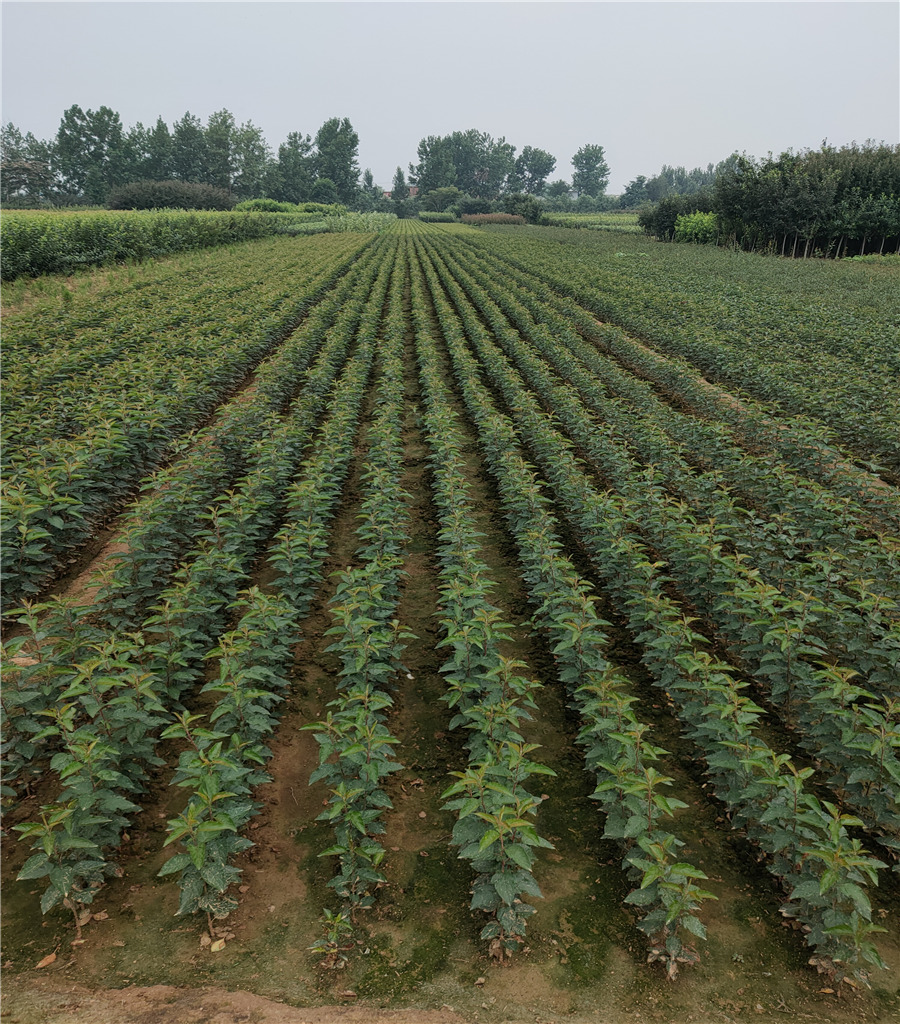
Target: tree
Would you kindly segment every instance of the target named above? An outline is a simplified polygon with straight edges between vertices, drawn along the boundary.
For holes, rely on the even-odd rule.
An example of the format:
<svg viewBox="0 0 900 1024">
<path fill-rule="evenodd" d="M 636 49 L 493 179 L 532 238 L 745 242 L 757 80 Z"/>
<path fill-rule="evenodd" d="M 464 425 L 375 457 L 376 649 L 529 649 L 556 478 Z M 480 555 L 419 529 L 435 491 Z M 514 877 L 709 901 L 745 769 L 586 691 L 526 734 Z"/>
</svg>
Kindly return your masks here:
<svg viewBox="0 0 900 1024">
<path fill-rule="evenodd" d="M 208 164 L 206 136 L 200 119 L 188 111 L 180 120 L 174 123 L 172 135 L 172 165 L 174 177 L 184 181 L 206 183 Z"/>
<path fill-rule="evenodd" d="M 455 186 L 448 186 L 435 189 L 420 197 L 422 210 L 437 212 L 443 212 L 462 197 L 463 193 Z"/>
<path fill-rule="evenodd" d="M 277 161 L 280 179 L 280 193 L 274 197 L 280 200 L 296 203 L 308 201 L 311 197 L 315 173 L 315 158 L 313 152 L 313 145 L 311 137 L 295 131 L 288 134 L 286 141 L 279 146 Z"/>
<path fill-rule="evenodd" d="M 529 224 L 539 224 L 543 211 L 542 202 L 534 196 L 526 193 L 512 193 L 504 196 L 502 200 L 504 212 L 523 217 Z"/>
<path fill-rule="evenodd" d="M 357 160 L 359 139 L 348 118 L 332 118 L 324 123 L 317 133 L 315 141 L 317 150 L 316 163 L 317 177 L 328 179 L 333 183 L 337 192 L 337 201 L 352 205 L 358 188 L 359 168 Z"/>
<path fill-rule="evenodd" d="M 150 180 L 161 181 L 171 179 L 173 172 L 173 140 L 167 125 L 159 115 L 153 128 L 148 131 L 146 142 L 146 163 L 144 176 Z"/>
<path fill-rule="evenodd" d="M 640 175 L 626 185 L 626 187 L 620 199 L 620 206 L 624 209 L 630 209 L 636 207 L 649 200 L 647 192 L 647 177 Z"/>
<path fill-rule="evenodd" d="M 420 194 L 429 193 L 441 188 L 450 187 L 457 187 L 457 172 L 451 154 L 451 137 L 430 136 L 420 140 L 417 148 L 418 164 L 409 164 L 409 182 L 418 186 Z"/>
<path fill-rule="evenodd" d="M 580 196 L 600 197 L 604 194 L 609 179 L 610 169 L 604 157 L 604 150 L 602 146 L 592 144 L 588 144 L 581 147 L 572 158 L 573 173 L 572 188 Z"/>
<path fill-rule="evenodd" d="M 375 184 L 373 174 L 370 168 L 366 168 L 363 173 L 362 180 L 356 203 L 356 208 L 362 212 L 371 212 L 376 210 L 382 197 L 382 189 Z"/>
<path fill-rule="evenodd" d="M 234 130 L 232 137 L 232 161 L 234 170 L 232 184 L 232 189 L 239 199 L 262 197 L 265 190 L 266 172 L 271 159 L 271 153 L 260 128 L 249 121 L 242 124 Z"/>
<path fill-rule="evenodd" d="M 102 203 L 111 189 L 123 182 L 125 176 L 126 152 L 123 128 L 119 114 L 104 105 L 96 111 L 90 110 L 84 111 L 76 104 L 64 111 L 57 133 L 54 151 L 54 169 L 60 177 L 63 187 L 74 194 L 83 196 L 91 202 Z"/>
<path fill-rule="evenodd" d="M 419 161 L 417 165 L 410 165 L 410 181 L 418 186 L 421 194 L 452 186 L 471 196 L 486 199 L 496 199 L 506 186 L 508 176 L 515 171 L 515 148 L 503 138 L 496 140 L 486 133 L 471 129 L 464 132 L 458 131 L 444 137 L 431 136 L 421 140 L 417 150 Z"/>
<path fill-rule="evenodd" d="M 226 108 L 209 115 L 205 131 L 206 151 L 206 172 L 205 183 L 232 192 L 235 172 L 234 160 L 235 136 L 237 129 L 234 117 Z"/>
<path fill-rule="evenodd" d="M 525 146 L 515 162 L 515 176 L 518 187 L 522 192 L 533 195 L 542 195 L 546 184 L 546 180 L 556 167 L 556 159 L 549 152 L 529 146 Z"/>
<path fill-rule="evenodd" d="M 11 122 L 3 126 L 0 132 L 0 198 L 5 204 L 13 199 L 49 201 L 54 193 L 55 177 L 51 168 L 52 144 L 38 140 L 30 131 L 25 135 Z"/>
<path fill-rule="evenodd" d="M 403 217 L 407 211 L 405 202 L 410 192 L 402 168 L 398 165 L 393 179 L 391 193 L 391 200 L 394 210 L 398 217 Z"/>
<path fill-rule="evenodd" d="M 334 182 L 328 178 L 317 178 L 313 184 L 311 191 L 311 197 L 312 201 L 325 204 L 332 204 L 340 202 L 338 191 Z"/>
<path fill-rule="evenodd" d="M 545 187 L 544 193 L 545 197 L 552 199 L 560 199 L 565 200 L 570 198 L 571 192 L 571 184 L 559 178 Z"/>
</svg>

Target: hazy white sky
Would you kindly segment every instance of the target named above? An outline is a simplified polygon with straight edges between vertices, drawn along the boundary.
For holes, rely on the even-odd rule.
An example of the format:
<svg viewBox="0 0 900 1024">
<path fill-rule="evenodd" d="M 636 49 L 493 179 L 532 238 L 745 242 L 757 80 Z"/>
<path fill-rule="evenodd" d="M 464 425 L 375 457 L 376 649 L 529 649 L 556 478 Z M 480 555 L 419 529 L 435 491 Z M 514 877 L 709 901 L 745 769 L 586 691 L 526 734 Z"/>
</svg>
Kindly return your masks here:
<svg viewBox="0 0 900 1024">
<path fill-rule="evenodd" d="M 419 138 L 474 127 L 515 144 L 546 148 L 558 158 L 554 178 L 571 176 L 570 156 L 584 143 L 603 144 L 612 171 L 609 192 L 616 193 L 638 174 L 653 175 L 663 163 L 706 166 L 737 150 L 760 156 L 772 151 L 866 140 L 900 141 L 900 6 L 895 2 L 542 3 L 344 2 L 323 3 L 3 2 L 3 120 L 45 139 L 55 135 L 63 110 L 75 103 L 93 109 L 105 104 L 120 112 L 125 127 L 161 116 L 170 125 L 188 110 L 204 119 L 222 107 L 260 126 L 273 149 L 293 130 L 313 134 L 329 116 L 349 117 L 360 138 L 360 165 L 372 168 L 376 182 L 389 187 L 395 167 L 415 159 Z"/>
</svg>

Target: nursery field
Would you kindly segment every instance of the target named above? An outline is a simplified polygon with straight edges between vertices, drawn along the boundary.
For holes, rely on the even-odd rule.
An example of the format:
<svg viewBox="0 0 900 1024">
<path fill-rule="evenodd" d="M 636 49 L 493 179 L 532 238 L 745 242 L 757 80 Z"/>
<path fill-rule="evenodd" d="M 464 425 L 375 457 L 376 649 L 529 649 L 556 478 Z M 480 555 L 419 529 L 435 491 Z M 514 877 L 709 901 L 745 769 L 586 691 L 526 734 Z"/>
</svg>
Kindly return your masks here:
<svg viewBox="0 0 900 1024">
<path fill-rule="evenodd" d="M 239 1005 L 247 1020 L 541 1021 L 891 1021 L 900 1009 L 900 272 L 890 265 L 797 261 L 651 242 L 629 234 L 561 228 L 489 228 L 399 221 L 383 232 L 269 239 L 127 267 L 18 283 L 4 294 L 3 962 L 5 1007 L 21 1022 L 106 1018 L 199 1021 Z"/>
</svg>

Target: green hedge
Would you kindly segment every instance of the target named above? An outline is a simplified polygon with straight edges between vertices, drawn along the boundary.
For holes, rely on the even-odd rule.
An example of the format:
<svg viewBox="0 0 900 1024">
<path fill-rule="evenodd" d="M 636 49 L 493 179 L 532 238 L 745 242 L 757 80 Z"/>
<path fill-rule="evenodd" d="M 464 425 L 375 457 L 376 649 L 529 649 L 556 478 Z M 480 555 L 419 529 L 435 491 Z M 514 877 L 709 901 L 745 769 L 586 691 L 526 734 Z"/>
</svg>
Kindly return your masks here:
<svg viewBox="0 0 900 1024">
<path fill-rule="evenodd" d="M 55 273 L 69 273 L 86 267 L 143 260 L 187 250 L 218 246 L 289 232 L 297 220 L 297 214 L 161 210 L 86 213 L 9 212 L 4 214 L 0 234 L 1 269 L 3 278 L 8 281 L 19 277 Z"/>
<path fill-rule="evenodd" d="M 674 239 L 678 242 L 687 242 L 699 244 L 712 244 L 716 243 L 719 233 L 718 219 L 716 213 L 697 211 L 692 213 L 679 215 L 675 220 Z"/>
<path fill-rule="evenodd" d="M 168 209 L 229 211 L 234 208 L 236 200 L 227 190 L 199 183 L 170 180 L 161 181 L 143 180 L 130 183 L 115 190 L 108 196 L 107 205 L 110 210 L 155 210 Z"/>
</svg>

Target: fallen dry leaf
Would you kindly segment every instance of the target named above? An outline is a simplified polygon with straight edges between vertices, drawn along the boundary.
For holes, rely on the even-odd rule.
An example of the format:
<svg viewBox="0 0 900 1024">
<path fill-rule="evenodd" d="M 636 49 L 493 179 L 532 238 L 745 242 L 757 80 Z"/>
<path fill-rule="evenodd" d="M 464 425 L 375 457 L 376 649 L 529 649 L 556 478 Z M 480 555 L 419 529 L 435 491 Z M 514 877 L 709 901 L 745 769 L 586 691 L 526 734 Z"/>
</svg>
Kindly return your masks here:
<svg viewBox="0 0 900 1024">
<path fill-rule="evenodd" d="M 35 969 L 40 969 L 50 965 L 55 962 L 57 958 L 57 954 L 54 952 L 44 957 L 37 965 Z"/>
<path fill-rule="evenodd" d="M 219 939 L 211 943 L 210 950 L 212 952 L 218 952 L 225 948 L 226 943 L 224 939 Z"/>
<path fill-rule="evenodd" d="M 92 915 L 93 920 L 100 921 L 107 920 L 109 916 L 106 911 L 101 911 Z"/>
<path fill-rule="evenodd" d="M 206 947 L 210 945 L 212 941 L 209 934 L 205 931 L 200 937 L 200 943 L 201 947 Z"/>
</svg>

